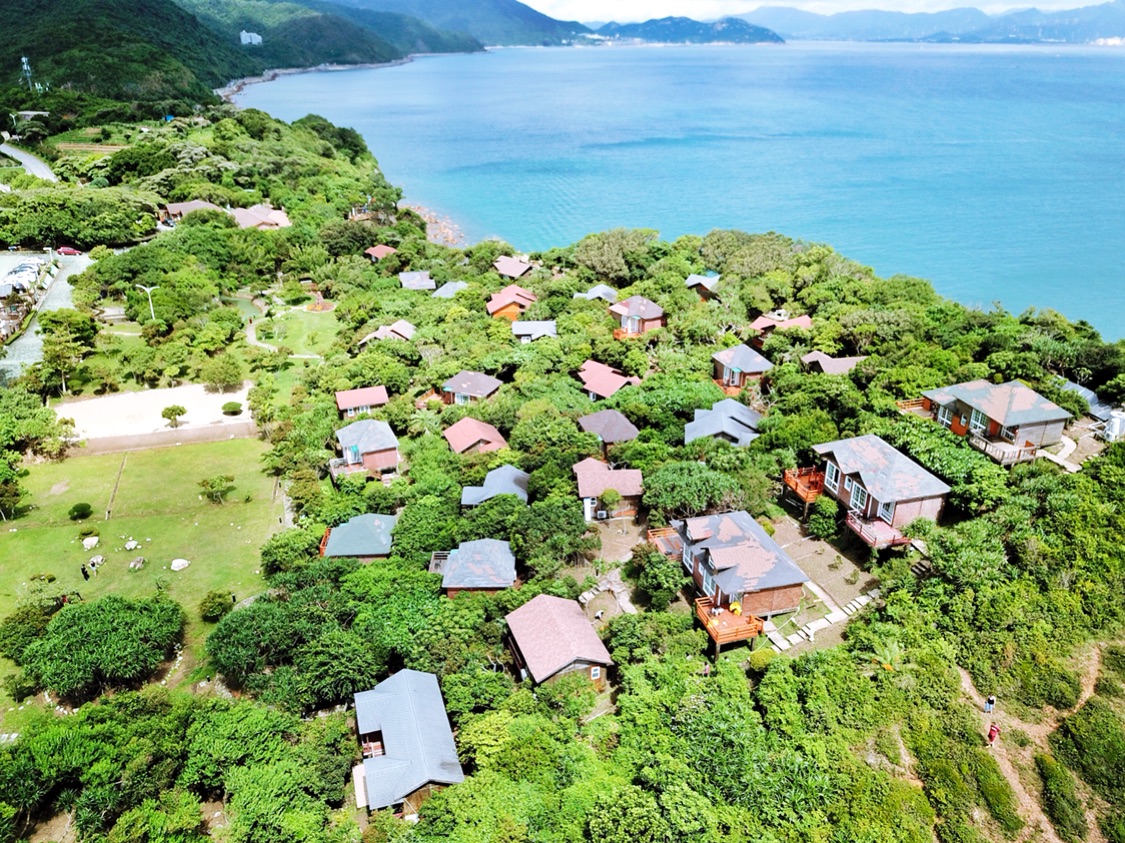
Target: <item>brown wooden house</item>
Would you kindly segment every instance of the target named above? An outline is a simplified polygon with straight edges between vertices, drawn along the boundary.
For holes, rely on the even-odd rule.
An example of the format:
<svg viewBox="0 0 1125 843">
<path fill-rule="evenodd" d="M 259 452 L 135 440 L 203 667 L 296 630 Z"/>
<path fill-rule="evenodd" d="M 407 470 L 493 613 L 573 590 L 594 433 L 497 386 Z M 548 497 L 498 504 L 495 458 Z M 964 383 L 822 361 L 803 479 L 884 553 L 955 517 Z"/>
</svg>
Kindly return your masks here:
<svg viewBox="0 0 1125 843">
<path fill-rule="evenodd" d="M 330 461 L 329 468 L 333 480 L 342 475 L 365 473 L 372 477 L 378 477 L 396 474 L 400 460 L 397 439 L 387 422 L 368 419 L 361 419 L 337 431 L 336 436 L 343 456 Z"/>
<path fill-rule="evenodd" d="M 492 294 L 486 306 L 487 312 L 494 318 L 504 318 L 515 322 L 531 305 L 537 301 L 535 294 L 517 285 L 513 284 L 496 293 Z"/>
<path fill-rule="evenodd" d="M 652 330 L 665 326 L 666 322 L 664 310 L 654 302 L 641 296 L 634 296 L 611 306 L 608 311 L 620 322 L 620 328 L 614 331 L 614 338 L 619 339 L 640 336 Z"/>
<path fill-rule="evenodd" d="M 491 594 L 512 587 L 516 580 L 516 561 L 508 542 L 494 539 L 484 539 L 461 543 L 454 551 L 432 553 L 429 572 L 442 575 L 442 588 L 448 597 L 453 598 L 463 591 L 480 592 Z"/>
<path fill-rule="evenodd" d="M 950 487 L 877 436 L 870 434 L 815 446 L 814 450 L 825 459 L 819 482 L 823 490 L 844 505 L 847 510 L 846 525 L 865 543 L 876 549 L 908 544 L 910 540 L 901 531 L 906 525 L 920 517 L 937 521 L 941 516 Z"/>
<path fill-rule="evenodd" d="M 572 467 L 577 480 L 579 498 L 583 501 L 584 516 L 587 522 L 611 518 L 634 517 L 639 510 L 644 490 L 642 471 L 634 469 L 614 469 L 609 464 L 593 458 L 586 458 Z M 602 499 L 608 490 L 615 490 L 621 499 L 611 507 L 604 503 Z"/>
<path fill-rule="evenodd" d="M 743 343 L 712 354 L 715 382 L 726 392 L 736 394 L 750 385 L 759 382 L 764 374 L 773 368 L 773 364 L 758 352 Z"/>
<path fill-rule="evenodd" d="M 508 642 L 513 655 L 516 670 L 521 680 L 530 677 L 535 684 L 551 682 L 561 676 L 576 672 L 582 673 L 599 689 L 604 688 L 606 671 L 614 662 L 577 602 L 545 594 L 541 594 L 506 616 Z"/>
</svg>

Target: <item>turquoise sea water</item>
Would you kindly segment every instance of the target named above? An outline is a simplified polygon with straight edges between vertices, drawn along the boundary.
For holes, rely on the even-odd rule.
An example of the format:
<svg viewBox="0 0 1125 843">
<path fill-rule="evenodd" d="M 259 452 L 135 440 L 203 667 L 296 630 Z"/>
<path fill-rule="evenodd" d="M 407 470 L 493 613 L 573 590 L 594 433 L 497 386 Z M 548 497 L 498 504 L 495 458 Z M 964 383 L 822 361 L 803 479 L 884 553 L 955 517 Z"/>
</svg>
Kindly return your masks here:
<svg viewBox="0 0 1125 843">
<path fill-rule="evenodd" d="M 987 308 L 996 300 L 1013 310 L 1048 306 L 1095 324 L 1107 338 L 1125 337 L 1125 49 L 796 43 L 778 47 L 704 47 L 499 50 L 481 55 L 430 57 L 399 67 L 296 75 L 248 87 L 237 101 L 291 121 L 312 111 L 363 133 L 390 180 L 403 186 L 409 199 L 453 218 L 472 240 L 496 235 L 527 251 L 572 243 L 588 232 L 619 226 L 657 228 L 666 239 L 719 227 L 782 233 L 825 243 L 887 275 L 905 273 L 929 278 L 944 295 Z"/>
</svg>

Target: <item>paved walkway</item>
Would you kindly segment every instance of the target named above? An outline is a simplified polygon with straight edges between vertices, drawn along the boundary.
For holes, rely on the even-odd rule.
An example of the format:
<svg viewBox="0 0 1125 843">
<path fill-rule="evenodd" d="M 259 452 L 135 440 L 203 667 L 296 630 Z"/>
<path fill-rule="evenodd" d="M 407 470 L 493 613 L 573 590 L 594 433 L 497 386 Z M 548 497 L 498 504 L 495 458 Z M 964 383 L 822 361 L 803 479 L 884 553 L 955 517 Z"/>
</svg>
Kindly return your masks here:
<svg viewBox="0 0 1125 843">
<path fill-rule="evenodd" d="M 27 173 L 52 182 L 57 182 L 58 178 L 43 160 L 32 154 L 19 149 L 4 142 L 0 147 L 0 152 L 20 163 Z"/>
<path fill-rule="evenodd" d="M 825 616 L 807 623 L 796 632 L 785 637 L 770 621 L 766 621 L 764 631 L 773 648 L 779 652 L 783 652 L 796 645 L 806 642 L 813 642 L 817 633 L 834 625 L 845 621 L 864 607 L 881 596 L 881 590 L 877 587 L 859 596 L 842 607 L 838 606 L 827 593 L 814 582 L 810 581 L 804 584 L 824 605 L 828 612 Z"/>
<path fill-rule="evenodd" d="M 1036 456 L 1046 459 L 1058 465 L 1070 473 L 1077 473 L 1081 468 L 1079 464 L 1069 461 L 1068 458 L 1074 453 L 1077 448 L 1077 444 L 1072 438 L 1062 435 L 1061 440 L 1062 446 L 1059 453 L 1056 455 L 1041 449 L 1036 452 Z"/>
</svg>

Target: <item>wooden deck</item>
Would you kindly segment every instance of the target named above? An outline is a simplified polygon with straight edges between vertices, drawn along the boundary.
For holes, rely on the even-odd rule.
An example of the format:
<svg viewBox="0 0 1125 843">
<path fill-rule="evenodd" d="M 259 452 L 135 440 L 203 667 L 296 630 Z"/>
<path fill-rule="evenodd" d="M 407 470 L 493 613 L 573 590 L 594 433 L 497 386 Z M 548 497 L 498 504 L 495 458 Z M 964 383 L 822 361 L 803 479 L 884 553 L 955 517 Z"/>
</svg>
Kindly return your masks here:
<svg viewBox="0 0 1125 843">
<path fill-rule="evenodd" d="M 817 468 L 800 468 L 783 471 L 783 482 L 802 501 L 807 504 L 815 501 L 823 493 L 825 474 Z"/>
<path fill-rule="evenodd" d="M 932 418 L 932 410 L 925 407 L 925 399 L 918 398 L 913 399 L 897 401 L 896 404 L 901 414 L 908 415 L 915 415 L 927 419 Z"/>
<path fill-rule="evenodd" d="M 632 332 L 625 328 L 619 328 L 614 330 L 613 335 L 614 339 L 617 340 L 628 339 L 638 337 L 643 335 L 642 332 Z"/>
<path fill-rule="evenodd" d="M 854 512 L 849 512 L 846 518 L 846 524 L 861 540 L 874 549 L 880 549 L 909 544 L 911 539 L 903 535 L 899 530 L 879 519 L 865 520 Z"/>
<path fill-rule="evenodd" d="M 738 397 L 744 389 L 740 386 L 728 384 L 720 379 L 714 379 L 714 383 L 720 388 L 727 397 Z"/>
<path fill-rule="evenodd" d="M 747 640 L 758 636 L 764 628 L 764 621 L 750 614 L 736 615 L 726 607 L 719 607 L 718 612 L 712 613 L 715 608 L 713 599 L 709 597 L 700 597 L 695 600 L 696 615 L 713 641 L 719 646 L 729 643 Z"/>
<path fill-rule="evenodd" d="M 662 527 L 648 530 L 646 536 L 647 541 L 655 546 L 667 556 L 680 559 L 683 549 L 682 539 L 673 527 Z"/>
<path fill-rule="evenodd" d="M 355 474 L 369 474 L 367 467 L 361 463 L 347 464 L 343 458 L 335 458 L 329 461 L 329 473 L 334 481 L 341 476 L 347 476 Z"/>
<path fill-rule="evenodd" d="M 1034 460 L 1037 448 L 1029 442 L 1025 442 L 1022 446 L 1000 439 L 989 439 L 976 434 L 970 434 L 968 438 L 971 446 L 981 451 L 1001 465 L 1006 466 Z"/>
</svg>

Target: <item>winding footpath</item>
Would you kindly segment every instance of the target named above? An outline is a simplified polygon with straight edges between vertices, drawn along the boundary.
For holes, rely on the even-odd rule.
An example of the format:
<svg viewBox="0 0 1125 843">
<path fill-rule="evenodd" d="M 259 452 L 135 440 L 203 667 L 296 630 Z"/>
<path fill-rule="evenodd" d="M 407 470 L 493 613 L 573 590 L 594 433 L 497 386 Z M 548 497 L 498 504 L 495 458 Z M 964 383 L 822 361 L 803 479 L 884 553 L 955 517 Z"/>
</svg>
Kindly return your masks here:
<svg viewBox="0 0 1125 843">
<path fill-rule="evenodd" d="M 58 182 L 58 178 L 52 171 L 47 163 L 33 154 L 26 152 L 6 143 L 0 143 L 0 153 L 5 155 L 17 161 L 24 169 L 28 173 L 42 179 L 53 182 Z"/>
<path fill-rule="evenodd" d="M 983 712 L 984 697 L 976 688 L 968 671 L 958 667 L 963 692 L 967 695 L 978 712 L 982 735 L 987 733 L 991 723 L 996 723 L 1001 729 L 1000 736 L 992 748 L 991 753 L 1014 792 L 1025 827 L 1017 839 L 1021 843 L 1043 840 L 1052 843 L 1064 843 L 1043 810 L 1037 793 L 1027 790 L 1013 761 L 1013 756 L 1023 754 L 1023 766 L 1032 765 L 1034 752 L 1050 752 L 1048 739 L 1066 715 L 1082 707 L 1093 694 L 1101 665 L 1101 649 L 1093 646 L 1082 675 L 1079 699 L 1073 709 L 1064 711 L 1048 708 L 1046 718 L 1039 723 L 1025 721 L 1003 709 L 1001 701 L 990 715 Z M 1092 810 L 1087 807 L 1085 811 L 1089 830 L 1088 843 L 1105 843 Z M 1031 744 L 1022 754 L 1014 744 L 1005 740 L 1005 736 L 1018 729 L 1030 736 Z"/>
</svg>

